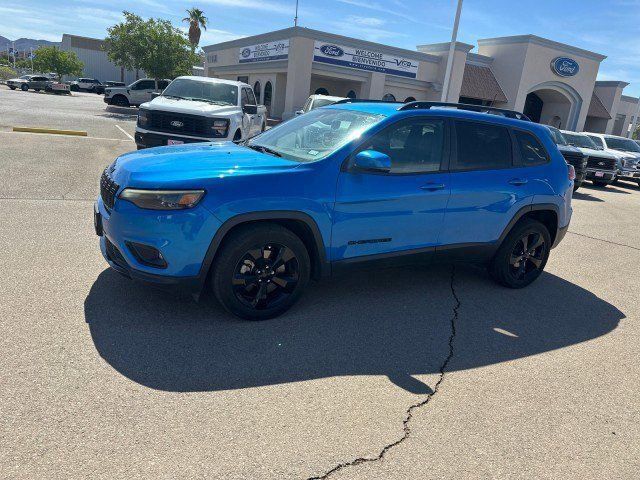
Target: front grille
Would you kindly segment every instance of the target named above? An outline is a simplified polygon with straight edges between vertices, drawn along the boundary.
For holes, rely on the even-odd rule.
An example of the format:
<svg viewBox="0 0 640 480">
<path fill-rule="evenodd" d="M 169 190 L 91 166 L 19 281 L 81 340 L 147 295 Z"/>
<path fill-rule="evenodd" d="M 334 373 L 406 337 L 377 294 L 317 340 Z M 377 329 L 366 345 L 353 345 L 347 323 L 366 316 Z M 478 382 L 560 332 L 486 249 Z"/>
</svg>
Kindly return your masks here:
<svg viewBox="0 0 640 480">
<path fill-rule="evenodd" d="M 113 181 L 108 172 L 106 168 L 101 175 L 100 184 L 100 194 L 104 204 L 108 211 L 112 210 L 114 205 L 116 196 L 119 186 L 116 182 Z"/>
<path fill-rule="evenodd" d="M 576 153 L 562 152 L 563 157 L 564 156 L 565 160 L 568 164 L 573 165 L 576 171 L 577 172 L 582 171 L 585 166 L 585 158 L 581 153 Z"/>
<path fill-rule="evenodd" d="M 588 159 L 587 166 L 589 168 L 604 170 L 615 170 L 616 166 L 616 160 L 607 158 L 597 157 L 590 156 Z"/>
<path fill-rule="evenodd" d="M 119 250 L 115 245 L 110 242 L 108 238 L 105 237 L 107 257 L 117 265 L 123 268 L 128 268 L 128 264 Z"/>
<path fill-rule="evenodd" d="M 209 138 L 217 136 L 215 131 L 211 130 L 212 119 L 200 116 L 150 110 L 148 114 L 150 117 L 150 130 L 178 134 Z"/>
</svg>

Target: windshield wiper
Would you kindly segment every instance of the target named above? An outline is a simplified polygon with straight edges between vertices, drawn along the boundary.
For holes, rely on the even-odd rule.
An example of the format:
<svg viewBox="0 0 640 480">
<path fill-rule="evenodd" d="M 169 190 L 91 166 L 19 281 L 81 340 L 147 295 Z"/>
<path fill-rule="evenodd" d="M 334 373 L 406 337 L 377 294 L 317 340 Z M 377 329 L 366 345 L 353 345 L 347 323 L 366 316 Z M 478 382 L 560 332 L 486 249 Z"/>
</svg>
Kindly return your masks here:
<svg viewBox="0 0 640 480">
<path fill-rule="evenodd" d="M 260 152 L 262 153 L 269 154 L 273 155 L 277 157 L 282 157 L 282 155 L 278 152 L 274 150 L 264 146 L 260 145 L 249 145 L 245 144 L 247 147 Z"/>
<path fill-rule="evenodd" d="M 193 101 L 201 101 L 206 102 L 211 104 L 222 105 L 231 105 L 230 103 L 208 99 L 195 97 L 185 97 L 185 99 Z"/>
<path fill-rule="evenodd" d="M 163 94 L 162 96 L 169 98 L 182 99 L 186 99 L 185 97 L 177 96 L 178 95 Z"/>
</svg>

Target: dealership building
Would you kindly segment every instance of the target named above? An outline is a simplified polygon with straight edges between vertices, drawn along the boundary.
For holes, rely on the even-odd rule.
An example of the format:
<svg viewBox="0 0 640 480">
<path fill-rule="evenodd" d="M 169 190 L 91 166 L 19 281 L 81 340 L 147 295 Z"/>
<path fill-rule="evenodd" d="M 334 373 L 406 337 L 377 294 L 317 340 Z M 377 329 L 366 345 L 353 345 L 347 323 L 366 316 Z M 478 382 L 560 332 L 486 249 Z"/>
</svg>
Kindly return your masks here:
<svg viewBox="0 0 640 480">
<path fill-rule="evenodd" d="M 414 51 L 300 27 L 299 26 L 203 47 L 205 54 L 205 76 L 245 81 L 253 86 L 260 101 L 266 105 L 272 118 L 287 119 L 303 106 L 308 96 L 315 93 L 345 97 L 404 101 L 421 100 L 440 101 L 451 43 L 418 45 Z M 447 101 L 480 104 L 522 111 L 535 121 L 564 129 L 626 135 L 638 110 L 638 99 L 623 95 L 625 81 L 597 81 L 600 64 L 606 57 L 600 54 L 533 35 L 520 35 L 477 40 L 477 53 L 472 53 L 473 45 L 457 42 L 454 47 L 451 77 Z"/>
</svg>

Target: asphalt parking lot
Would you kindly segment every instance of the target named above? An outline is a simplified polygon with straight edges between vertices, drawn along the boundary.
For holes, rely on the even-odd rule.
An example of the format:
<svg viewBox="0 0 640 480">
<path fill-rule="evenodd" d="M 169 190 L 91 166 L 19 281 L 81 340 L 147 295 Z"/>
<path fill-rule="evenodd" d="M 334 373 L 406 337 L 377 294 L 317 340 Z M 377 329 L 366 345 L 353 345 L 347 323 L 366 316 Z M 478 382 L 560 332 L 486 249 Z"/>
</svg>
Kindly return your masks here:
<svg viewBox="0 0 640 480">
<path fill-rule="evenodd" d="M 135 284 L 110 271 L 100 254 L 91 216 L 100 172 L 117 155 L 133 149 L 134 109 L 107 109 L 98 94 L 75 94 L 69 98 L 0 88 L 0 342 L 0 469 L 3 478 L 223 478 L 227 479 L 298 478 L 366 479 L 377 478 L 525 478 L 636 479 L 640 470 L 640 301 L 640 187 L 627 182 L 604 189 L 585 186 L 574 197 L 574 215 L 569 234 L 551 256 L 546 273 L 527 290 L 509 291 L 491 282 L 484 271 L 463 265 L 368 272 L 313 285 L 299 304 L 283 317 L 260 323 L 244 322 L 228 315 L 210 298 L 199 304 Z M 87 138 L 10 132 L 13 125 L 86 130 Z"/>
</svg>

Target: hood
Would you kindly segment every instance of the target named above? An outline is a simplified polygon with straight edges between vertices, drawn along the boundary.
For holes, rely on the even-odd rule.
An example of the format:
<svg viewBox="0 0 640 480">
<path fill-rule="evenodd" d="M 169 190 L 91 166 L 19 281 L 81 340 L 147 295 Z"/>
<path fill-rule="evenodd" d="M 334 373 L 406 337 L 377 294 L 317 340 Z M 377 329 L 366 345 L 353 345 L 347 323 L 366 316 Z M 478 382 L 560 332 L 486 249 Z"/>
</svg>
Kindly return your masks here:
<svg viewBox="0 0 640 480">
<path fill-rule="evenodd" d="M 127 153 L 119 157 L 110 168 L 112 177 L 119 185 L 149 188 L 191 187 L 195 185 L 204 186 L 203 182 L 214 178 L 273 173 L 298 167 L 300 163 L 258 152 L 231 142 L 213 142 L 160 147 Z"/>
<path fill-rule="evenodd" d="M 611 153 L 617 154 L 618 155 L 622 158 L 627 157 L 631 157 L 639 161 L 640 157 L 640 152 L 633 152 L 620 150 L 612 149 L 607 150 Z"/>
<path fill-rule="evenodd" d="M 158 96 L 151 101 L 140 106 L 150 110 L 158 110 L 177 113 L 194 114 L 202 114 L 221 115 L 229 113 L 234 113 L 238 111 L 240 107 L 233 105 L 220 105 L 207 102 L 171 98 L 162 96 Z"/>
<path fill-rule="evenodd" d="M 617 159 L 617 156 L 611 152 L 607 152 L 603 150 L 598 150 L 589 148 L 581 147 L 576 147 L 584 154 L 593 157 L 612 159 Z"/>
<path fill-rule="evenodd" d="M 557 148 L 563 153 L 571 153 L 582 154 L 581 150 L 575 147 L 568 145 L 558 145 L 557 143 Z"/>
</svg>

